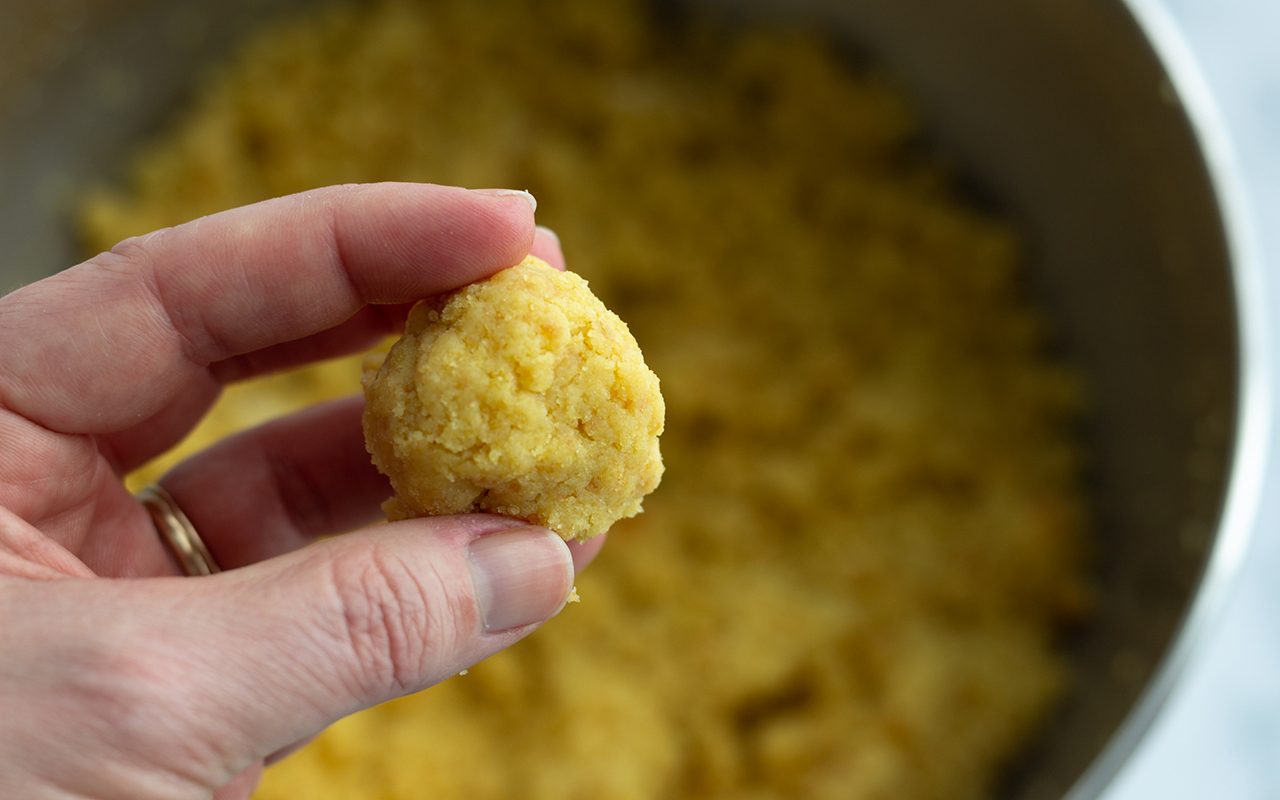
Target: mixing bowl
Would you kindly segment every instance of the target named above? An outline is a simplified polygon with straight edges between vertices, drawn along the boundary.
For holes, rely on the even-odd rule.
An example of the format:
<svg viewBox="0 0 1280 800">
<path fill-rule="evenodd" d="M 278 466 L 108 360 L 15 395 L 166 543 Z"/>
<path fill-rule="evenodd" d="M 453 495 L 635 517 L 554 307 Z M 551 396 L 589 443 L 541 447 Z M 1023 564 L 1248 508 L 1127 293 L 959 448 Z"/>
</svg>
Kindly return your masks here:
<svg viewBox="0 0 1280 800">
<path fill-rule="evenodd" d="M 1068 696 L 1009 775 L 1003 791 L 1011 797 L 1093 796 L 1103 788 L 1146 730 L 1226 591 L 1253 522 L 1270 422 L 1257 270 L 1238 212 L 1236 192 L 1211 105 L 1171 26 L 1156 3 L 982 0 L 944 4 L 915 0 L 779 3 L 705 0 L 716 12 L 760 21 L 801 19 L 893 73 L 912 94 L 936 148 L 961 167 L 974 202 L 994 207 L 1014 221 L 1028 245 L 1029 290 L 1051 314 L 1065 355 L 1086 375 L 1091 407 L 1081 434 L 1091 455 L 1086 477 L 1096 538 L 1098 614 L 1068 642 L 1076 680 Z M 69 210 L 79 188 L 119 176 L 130 152 L 190 90 L 201 71 L 263 17 L 302 3 L 292 0 L 163 3 L 150 0 L 61 0 L 0 5 L 0 133 L 0 289 L 39 277 L 79 259 Z M 681 3 L 666 0 L 658 10 L 673 13 Z"/>
</svg>

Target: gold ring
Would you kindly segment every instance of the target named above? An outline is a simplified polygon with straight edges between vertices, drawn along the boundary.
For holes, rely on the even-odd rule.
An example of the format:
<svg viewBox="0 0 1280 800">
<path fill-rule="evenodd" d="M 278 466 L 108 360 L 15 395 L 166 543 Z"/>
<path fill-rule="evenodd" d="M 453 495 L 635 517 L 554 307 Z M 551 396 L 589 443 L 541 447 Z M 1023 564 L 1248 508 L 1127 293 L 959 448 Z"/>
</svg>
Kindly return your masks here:
<svg viewBox="0 0 1280 800">
<path fill-rule="evenodd" d="M 151 485 L 138 492 L 136 497 L 147 511 L 159 536 L 166 544 L 188 576 L 202 576 L 215 574 L 221 571 L 191 522 L 170 494 L 160 485 Z"/>
</svg>

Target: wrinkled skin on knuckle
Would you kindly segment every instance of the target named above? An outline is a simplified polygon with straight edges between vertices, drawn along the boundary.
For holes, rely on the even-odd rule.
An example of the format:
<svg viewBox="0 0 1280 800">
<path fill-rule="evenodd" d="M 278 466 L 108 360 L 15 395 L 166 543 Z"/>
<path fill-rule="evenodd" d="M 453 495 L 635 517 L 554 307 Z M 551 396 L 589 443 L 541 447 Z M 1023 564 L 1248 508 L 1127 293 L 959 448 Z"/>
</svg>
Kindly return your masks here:
<svg viewBox="0 0 1280 800">
<path fill-rule="evenodd" d="M 370 702 L 393 698 L 421 689 L 445 677 L 455 651 L 476 625 L 470 597 L 459 593 L 445 574 L 429 567 L 413 568 L 389 548 L 375 545 L 357 557 L 335 558 L 332 568 L 332 588 L 341 615 L 345 646 L 351 669 L 349 683 L 356 696 Z"/>
<path fill-rule="evenodd" d="M 123 265 L 125 269 L 135 269 L 150 262 L 157 247 L 172 236 L 176 227 L 170 226 L 153 230 L 149 232 L 129 237 L 118 242 L 109 250 L 95 256 L 89 261 L 101 264 Z M 198 224 L 200 220 L 193 220 L 188 226 Z"/>
</svg>

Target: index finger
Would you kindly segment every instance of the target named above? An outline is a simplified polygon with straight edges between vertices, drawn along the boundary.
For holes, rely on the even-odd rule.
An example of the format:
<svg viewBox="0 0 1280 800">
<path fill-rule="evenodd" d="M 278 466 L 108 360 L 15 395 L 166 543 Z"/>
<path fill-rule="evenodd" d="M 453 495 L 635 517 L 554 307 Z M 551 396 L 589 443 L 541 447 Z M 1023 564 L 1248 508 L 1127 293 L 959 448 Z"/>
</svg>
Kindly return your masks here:
<svg viewBox="0 0 1280 800">
<path fill-rule="evenodd" d="M 129 240 L 88 262 L 0 298 L 0 404 L 55 432 L 110 435 L 158 417 L 187 392 L 206 391 L 213 381 L 209 368 L 223 361 L 335 328 L 371 303 L 406 303 L 466 285 L 520 261 L 529 251 L 534 234 L 532 197 L 503 189 L 475 191 L 422 184 L 369 184 L 327 188 L 258 203 Z"/>
</svg>

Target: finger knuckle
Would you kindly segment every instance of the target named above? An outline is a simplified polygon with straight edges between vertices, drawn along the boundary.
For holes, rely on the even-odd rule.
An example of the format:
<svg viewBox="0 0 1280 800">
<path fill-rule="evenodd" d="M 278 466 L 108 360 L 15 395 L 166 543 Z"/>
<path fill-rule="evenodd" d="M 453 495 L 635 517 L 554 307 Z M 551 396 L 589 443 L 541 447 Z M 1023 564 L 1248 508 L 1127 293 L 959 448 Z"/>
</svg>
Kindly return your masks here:
<svg viewBox="0 0 1280 800">
<path fill-rule="evenodd" d="M 169 229 L 162 229 L 145 234 L 131 237 L 122 240 L 109 249 L 90 258 L 87 263 L 97 270 L 120 274 L 127 276 L 137 274 L 140 268 L 149 266 L 156 241 L 166 236 Z"/>
<path fill-rule="evenodd" d="M 344 640 L 354 672 L 351 678 L 360 697 L 375 697 L 404 694 L 422 688 L 427 683 L 441 654 L 449 652 L 459 635 L 453 614 L 447 611 L 449 592 L 443 577 L 431 569 L 415 570 L 389 548 L 375 544 L 359 557 L 335 560 L 332 575 L 333 589 L 341 615 Z"/>
</svg>

